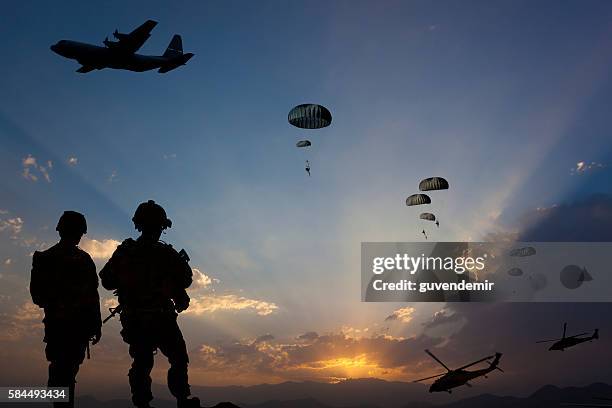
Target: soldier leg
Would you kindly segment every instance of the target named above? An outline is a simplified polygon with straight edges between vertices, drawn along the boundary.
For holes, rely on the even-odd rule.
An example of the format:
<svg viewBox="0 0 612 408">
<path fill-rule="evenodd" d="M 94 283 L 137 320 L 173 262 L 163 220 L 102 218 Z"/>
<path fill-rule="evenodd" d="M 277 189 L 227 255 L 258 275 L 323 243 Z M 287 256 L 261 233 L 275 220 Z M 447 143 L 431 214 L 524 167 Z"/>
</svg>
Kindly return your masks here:
<svg viewBox="0 0 612 408">
<path fill-rule="evenodd" d="M 150 344 L 140 343 L 134 343 L 129 345 L 129 353 L 133 360 L 131 368 L 128 375 L 132 394 L 132 401 L 136 407 L 147 407 L 153 398 L 151 390 L 151 379 L 150 374 L 154 364 L 154 350 Z"/>
<path fill-rule="evenodd" d="M 190 393 L 190 387 L 188 381 L 188 362 L 189 362 L 186 345 L 176 319 L 172 319 L 162 328 L 163 332 L 160 337 L 159 347 L 163 354 L 167 356 L 170 366 L 168 373 L 168 386 L 170 391 L 179 401 L 186 400 Z"/>
<path fill-rule="evenodd" d="M 67 408 L 74 407 L 75 390 L 76 376 L 78 372 L 80 364 L 84 361 L 86 343 L 75 342 L 64 339 L 58 339 L 47 343 L 45 351 L 49 363 L 49 372 L 48 387 L 67 387 L 69 391 L 69 402 L 60 402 L 54 403 L 54 407 L 59 408 Z"/>
</svg>

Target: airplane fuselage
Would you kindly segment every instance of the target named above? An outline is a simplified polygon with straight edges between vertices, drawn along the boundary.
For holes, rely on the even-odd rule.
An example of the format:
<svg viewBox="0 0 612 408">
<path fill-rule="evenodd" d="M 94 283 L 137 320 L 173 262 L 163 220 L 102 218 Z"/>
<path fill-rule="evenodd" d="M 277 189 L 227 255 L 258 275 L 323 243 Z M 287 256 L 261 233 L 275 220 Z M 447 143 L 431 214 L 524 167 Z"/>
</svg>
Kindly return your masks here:
<svg viewBox="0 0 612 408">
<path fill-rule="evenodd" d="M 154 56 L 122 52 L 121 50 L 74 41 L 66 40 L 62 40 L 51 46 L 51 50 L 64 57 L 78 61 L 81 65 L 98 69 L 110 68 L 128 70 L 137 72 L 141 72 L 161 68 L 170 65 L 183 65 L 193 54 L 185 54 L 178 57 L 170 58 L 162 56 Z"/>
</svg>

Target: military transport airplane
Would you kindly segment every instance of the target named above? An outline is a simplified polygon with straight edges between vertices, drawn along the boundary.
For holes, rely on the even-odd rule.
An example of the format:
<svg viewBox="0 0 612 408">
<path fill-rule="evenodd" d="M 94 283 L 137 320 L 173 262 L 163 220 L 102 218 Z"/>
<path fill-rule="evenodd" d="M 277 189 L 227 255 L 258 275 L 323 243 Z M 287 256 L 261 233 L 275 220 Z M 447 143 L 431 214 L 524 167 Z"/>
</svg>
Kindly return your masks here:
<svg viewBox="0 0 612 408">
<path fill-rule="evenodd" d="M 575 346 L 582 343 L 591 341 L 599 338 L 599 332 L 596 328 L 591 336 L 584 337 L 580 337 L 588 334 L 587 332 L 578 334 L 572 336 L 566 337 L 566 333 L 567 323 L 564 323 L 563 330 L 563 335 L 561 339 L 557 339 L 537 341 L 536 343 L 556 342 L 548 349 L 551 351 L 555 350 L 559 350 L 564 351 L 564 349 Z"/>
<path fill-rule="evenodd" d="M 434 378 L 439 377 L 430 387 L 429 392 L 440 392 L 444 391 L 451 393 L 453 388 L 454 388 L 464 385 L 471 387 L 470 380 L 483 376 L 487 379 L 487 374 L 496 369 L 502 372 L 504 371 L 497 366 L 503 353 L 496 353 L 495 355 L 486 357 L 474 362 L 453 370 L 449 369 L 446 365 L 428 350 L 424 351 L 447 370 L 448 372 L 413 381 L 414 383 L 419 382 Z M 485 361 L 489 362 L 489 367 L 478 370 L 470 371 L 464 370 L 467 368 Z M 494 359 L 491 361 L 487 360 Z"/>
<path fill-rule="evenodd" d="M 76 72 L 86 73 L 95 69 L 99 70 L 106 68 L 121 69 L 140 72 L 157 69 L 159 73 L 165 73 L 186 64 L 194 55 L 193 53 L 183 53 L 181 35 L 174 35 L 163 55 L 155 56 L 136 54 L 149 37 L 153 28 L 157 25 L 157 21 L 149 20 L 128 34 L 120 33 L 116 29 L 112 36 L 119 41 L 111 41 L 107 38 L 103 41 L 104 47 L 70 40 L 61 40 L 50 47 L 52 51 L 66 58 L 73 59 L 82 65 Z"/>
</svg>

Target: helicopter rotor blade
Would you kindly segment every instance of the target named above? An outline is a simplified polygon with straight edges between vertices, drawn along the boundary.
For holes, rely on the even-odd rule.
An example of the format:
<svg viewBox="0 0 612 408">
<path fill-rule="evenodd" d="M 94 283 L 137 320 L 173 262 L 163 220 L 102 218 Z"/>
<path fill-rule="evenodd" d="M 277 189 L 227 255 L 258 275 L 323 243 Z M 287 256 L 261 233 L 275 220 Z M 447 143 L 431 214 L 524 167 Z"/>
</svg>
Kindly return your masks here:
<svg viewBox="0 0 612 408">
<path fill-rule="evenodd" d="M 534 343 L 544 343 L 557 341 L 564 340 L 562 339 L 553 339 L 549 340 L 545 340 L 537 341 Z"/>
<path fill-rule="evenodd" d="M 565 338 L 566 336 L 567 321 L 566 323 L 565 321 L 563 328 L 563 337 L 561 338 Z"/>
<path fill-rule="evenodd" d="M 457 369 L 457 370 L 461 370 L 472 366 L 482 362 L 485 361 L 489 360 L 495 357 L 496 356 L 488 356 L 486 357 L 471 363 L 463 366 Z"/>
<path fill-rule="evenodd" d="M 434 378 L 440 377 L 446 374 L 447 373 L 443 373 L 441 374 L 440 374 L 428 377 L 413 381 L 413 383 L 416 383 L 427 380 Z"/>
<path fill-rule="evenodd" d="M 583 332 L 585 333 L 582 333 L 570 336 L 567 338 L 572 338 L 585 335 L 590 334 L 587 332 Z"/>
<path fill-rule="evenodd" d="M 427 349 L 426 348 L 425 352 L 436 361 L 441 365 L 449 372 L 453 370 L 451 370 L 439 359 L 431 352 Z"/>
</svg>

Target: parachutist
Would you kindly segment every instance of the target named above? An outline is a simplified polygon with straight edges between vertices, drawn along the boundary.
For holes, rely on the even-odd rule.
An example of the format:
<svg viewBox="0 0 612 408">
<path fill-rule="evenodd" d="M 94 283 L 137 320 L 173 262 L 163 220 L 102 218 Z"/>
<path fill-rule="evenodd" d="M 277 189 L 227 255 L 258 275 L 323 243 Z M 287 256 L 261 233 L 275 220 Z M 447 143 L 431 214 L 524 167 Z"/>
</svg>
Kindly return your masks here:
<svg viewBox="0 0 612 408">
<path fill-rule="evenodd" d="M 436 221 L 435 223 L 438 228 L 439 226 L 439 221 Z"/>
<path fill-rule="evenodd" d="M 425 239 L 429 239 L 428 238 L 426 234 L 425 230 L 422 230 L 422 234 L 424 235 Z"/>
<path fill-rule="evenodd" d="M 305 170 L 310 178 L 311 175 L 310 170 L 310 164 L 308 160 L 306 160 L 306 165 Z"/>
</svg>

